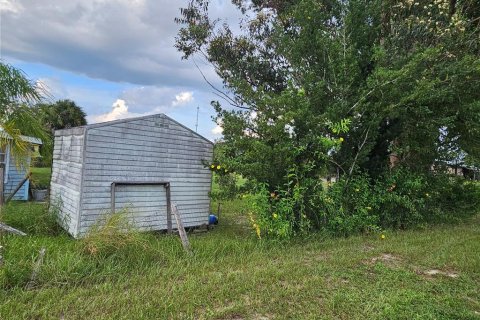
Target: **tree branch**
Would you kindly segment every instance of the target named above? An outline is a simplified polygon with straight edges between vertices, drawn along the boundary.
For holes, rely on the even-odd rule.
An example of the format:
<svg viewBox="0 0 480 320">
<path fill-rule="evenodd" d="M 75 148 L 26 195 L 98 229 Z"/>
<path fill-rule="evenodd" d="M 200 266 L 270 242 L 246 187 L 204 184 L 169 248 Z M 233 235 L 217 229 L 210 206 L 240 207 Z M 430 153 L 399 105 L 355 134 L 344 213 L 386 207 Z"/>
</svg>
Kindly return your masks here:
<svg viewBox="0 0 480 320">
<path fill-rule="evenodd" d="M 366 94 L 359 99 L 348 111 L 347 114 L 349 114 L 354 109 L 365 99 L 370 96 L 373 92 L 379 88 L 391 83 L 395 82 L 398 78 L 391 80 L 384 83 L 372 89 Z"/>
<path fill-rule="evenodd" d="M 256 109 L 251 107 L 245 107 L 240 105 L 235 102 L 235 100 L 230 97 L 224 92 L 216 87 L 207 79 L 205 75 L 201 70 L 195 60 L 196 59 L 192 59 L 193 62 L 207 84 L 213 89 L 214 89 L 214 94 L 228 102 L 232 106 L 237 108 L 256 111 Z"/>
<path fill-rule="evenodd" d="M 359 147 L 359 148 L 354 158 L 354 160 L 349 170 L 349 176 L 351 176 L 358 158 L 358 157 L 366 142 L 368 137 L 369 131 L 370 128 L 367 128 L 364 140 L 363 141 Z"/>
</svg>

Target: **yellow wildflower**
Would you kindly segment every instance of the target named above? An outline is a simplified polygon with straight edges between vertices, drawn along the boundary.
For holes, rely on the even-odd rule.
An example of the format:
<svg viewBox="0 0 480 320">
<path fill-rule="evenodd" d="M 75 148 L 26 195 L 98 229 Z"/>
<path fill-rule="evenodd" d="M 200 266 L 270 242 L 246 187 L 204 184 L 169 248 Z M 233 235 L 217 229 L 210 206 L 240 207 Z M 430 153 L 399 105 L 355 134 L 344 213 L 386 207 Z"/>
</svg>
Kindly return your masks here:
<svg viewBox="0 0 480 320">
<path fill-rule="evenodd" d="M 358 192 L 361 190 L 357 188 L 356 187 L 355 191 Z"/>
<path fill-rule="evenodd" d="M 261 239 L 261 231 L 259 226 L 255 224 L 254 227 L 255 225 L 256 233 L 258 238 Z"/>
<path fill-rule="evenodd" d="M 220 170 L 221 168 L 221 166 L 219 165 L 217 165 L 217 170 Z"/>
<path fill-rule="evenodd" d="M 277 219 L 278 217 L 279 216 L 275 213 L 272 214 L 274 215 L 272 215 L 274 219 Z"/>
<path fill-rule="evenodd" d="M 386 237 L 383 233 L 380 237 L 383 241 Z"/>
<path fill-rule="evenodd" d="M 339 139 L 340 142 L 343 142 L 344 140 L 343 136 L 342 138 L 341 136 Z"/>
<path fill-rule="evenodd" d="M 214 163 L 213 165 L 212 163 L 211 168 L 214 169 L 215 167 Z"/>
</svg>

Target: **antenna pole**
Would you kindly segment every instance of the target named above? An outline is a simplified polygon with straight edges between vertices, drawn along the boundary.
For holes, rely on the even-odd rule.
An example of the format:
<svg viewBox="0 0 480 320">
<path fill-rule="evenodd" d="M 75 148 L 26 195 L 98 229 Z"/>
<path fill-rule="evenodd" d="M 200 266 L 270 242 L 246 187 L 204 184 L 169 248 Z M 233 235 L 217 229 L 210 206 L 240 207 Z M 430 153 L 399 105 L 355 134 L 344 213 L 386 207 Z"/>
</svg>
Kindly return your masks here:
<svg viewBox="0 0 480 320">
<path fill-rule="evenodd" d="M 199 110 L 199 106 L 197 106 L 196 122 L 195 129 L 196 127 L 195 131 L 198 132 L 198 120 Z"/>
</svg>

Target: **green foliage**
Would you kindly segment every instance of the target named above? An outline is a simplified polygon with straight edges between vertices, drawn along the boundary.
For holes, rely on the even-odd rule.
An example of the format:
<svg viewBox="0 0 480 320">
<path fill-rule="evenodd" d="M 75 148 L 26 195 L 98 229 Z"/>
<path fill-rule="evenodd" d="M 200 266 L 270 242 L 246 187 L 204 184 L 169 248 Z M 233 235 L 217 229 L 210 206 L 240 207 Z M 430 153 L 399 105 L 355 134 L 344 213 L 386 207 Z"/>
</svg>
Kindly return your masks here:
<svg viewBox="0 0 480 320">
<path fill-rule="evenodd" d="M 37 189 L 49 189 L 51 180 L 51 174 L 52 172 L 50 167 L 41 167 L 43 168 L 35 167 L 31 167 L 30 170 L 32 174 L 31 178 L 30 179 L 31 186 Z"/>
<path fill-rule="evenodd" d="M 357 176 L 349 181 L 341 180 L 337 183 L 329 184 L 324 192 L 319 192 L 314 199 L 315 205 L 318 209 L 318 220 L 321 228 L 332 234 L 345 236 L 360 232 L 379 231 L 379 216 L 373 212 L 376 199 L 372 193 L 370 181 L 366 176 Z"/>
<path fill-rule="evenodd" d="M 221 202 L 234 199 L 240 195 L 246 187 L 245 184 L 245 180 L 232 169 L 232 161 L 229 160 L 225 153 L 226 151 L 225 146 L 222 142 L 217 142 L 214 149 L 214 159 L 212 163 L 205 163 L 204 165 L 208 167 L 213 173 L 213 187 L 210 194 L 211 198 L 216 201 Z"/>
<path fill-rule="evenodd" d="M 20 70 L 0 61 L 0 125 L 2 133 L 0 136 L 0 148 L 10 144 L 12 154 L 16 155 L 17 166 L 25 166 L 27 155 L 31 153 L 30 144 L 23 139 L 22 135 L 32 136 L 42 139 L 44 146 L 43 146 L 48 154 L 51 150 L 51 145 L 47 133 L 39 122 L 31 107 L 35 103 L 40 101 L 44 97 L 44 92 Z"/>
<path fill-rule="evenodd" d="M 213 177 L 216 188 L 211 191 L 210 196 L 213 200 L 222 201 L 228 200 L 232 200 L 240 194 L 240 188 L 238 184 L 238 177 L 234 173 L 230 173 L 224 174 L 214 174 Z"/>
<path fill-rule="evenodd" d="M 44 204 L 40 204 L 28 203 L 20 204 L 16 201 L 11 201 L 10 203 L 2 207 L 2 213 L 0 217 L 1 221 L 9 225 L 13 225 L 28 234 L 32 235 L 59 235 L 63 233 L 63 231 L 57 221 L 55 210 L 48 210 L 48 205 Z"/>
<path fill-rule="evenodd" d="M 21 70 L 17 69 L 10 65 L 2 62 L 0 62 L 0 115 L 2 118 L 9 113 L 10 109 L 7 107 L 23 103 L 28 104 L 40 100 L 42 96 L 42 92 L 38 90 L 35 83 L 27 78 L 27 77 Z"/>
<path fill-rule="evenodd" d="M 53 133 L 55 130 L 74 127 L 86 125 L 87 124 L 85 111 L 73 101 L 68 99 L 64 100 L 59 100 L 52 104 L 47 104 L 43 103 L 36 106 L 36 110 L 41 122 L 47 130 Z"/>
<path fill-rule="evenodd" d="M 295 203 L 291 198 L 282 197 L 275 193 L 269 193 L 265 187 L 260 187 L 257 193 L 245 197 L 250 205 L 249 210 L 249 218 L 252 226 L 258 238 L 262 238 L 262 236 L 275 237 L 279 239 L 288 239 L 294 234 L 295 215 L 294 209 Z"/>
<path fill-rule="evenodd" d="M 384 229 L 402 229 L 413 227 L 423 226 L 429 223 L 451 223 L 478 213 L 478 208 L 480 204 L 480 189 L 477 184 L 439 174 L 420 175 L 399 168 L 386 174 L 378 180 L 373 181 L 365 175 L 359 175 L 348 181 L 343 180 L 328 187 L 325 193 L 319 195 L 317 205 L 322 223 L 322 228 L 333 234 L 345 236 L 354 233 L 376 231 Z"/>
<path fill-rule="evenodd" d="M 48 145 L 53 145 L 54 135 L 54 131 L 60 129 L 69 128 L 86 125 L 87 124 L 85 112 L 72 100 L 64 99 L 66 100 L 59 100 L 54 103 L 44 103 L 46 102 L 39 103 L 34 106 L 33 111 L 38 122 L 42 125 L 44 130 L 49 134 L 42 139 Z M 52 152 L 51 148 L 42 148 L 41 151 L 42 158 L 35 164 L 38 166 L 50 166 L 52 159 Z"/>
<path fill-rule="evenodd" d="M 86 282 L 99 282 L 108 277 L 113 278 L 127 275 L 147 266 L 159 266 L 164 262 L 167 252 L 171 253 L 171 258 L 181 255 L 181 246 L 177 241 L 176 237 L 168 237 L 166 247 L 162 250 L 153 244 L 155 237 L 148 234 L 142 234 L 130 228 L 129 222 L 121 215 L 110 216 L 106 218 L 103 225 L 97 224 L 84 239 L 78 240 L 73 239 L 66 234 L 57 221 L 56 209 L 34 203 L 12 202 L 3 208 L 1 221 L 21 230 L 27 233 L 27 237 L 22 237 L 1 233 L 0 238 L 1 254 L 3 258 L 3 264 L 0 268 L 0 285 L 2 289 L 22 288 L 29 282 L 39 251 L 42 247 L 46 249 L 45 259 L 36 282 L 37 286 L 52 286 L 79 285 Z"/>
<path fill-rule="evenodd" d="M 435 180 L 441 181 L 431 172 L 434 165 L 438 173 L 445 163 L 463 156 L 471 163 L 480 163 L 480 58 L 478 13 L 480 6 L 474 1 L 384 1 L 328 1 L 324 0 L 272 1 L 234 1 L 241 13 L 248 17 L 235 29 L 210 17 L 208 0 L 191 0 L 177 21 L 183 25 L 175 46 L 188 58 L 199 55 L 213 64 L 224 85 L 224 103 L 212 102 L 216 112 L 215 121 L 223 127 L 222 164 L 246 178 L 253 186 L 265 188 L 260 194 L 275 192 L 280 196 L 277 209 L 272 201 L 260 201 L 255 214 L 262 233 L 275 228 L 271 217 L 274 209 L 283 212 L 288 226 L 278 225 L 280 235 L 297 233 L 307 229 L 326 228 L 337 234 L 345 234 L 383 227 L 403 228 L 425 223 L 427 216 L 438 217 L 447 215 L 437 203 L 424 197 Z M 321 179 L 333 174 L 340 177 L 339 184 L 323 191 Z M 452 192 L 461 192 L 457 184 L 443 178 L 441 183 Z M 461 195 L 452 195 L 453 208 L 462 206 Z M 398 185 L 396 191 L 386 191 L 394 184 Z M 326 204 L 326 199 L 332 199 L 334 203 Z M 446 189 L 438 194 L 447 196 Z"/>
<path fill-rule="evenodd" d="M 85 236 L 79 242 L 80 250 L 85 254 L 102 259 L 116 254 L 120 251 L 144 251 L 149 249 L 144 240 L 144 239 L 139 231 L 135 229 L 129 216 L 128 209 L 118 213 L 112 214 L 107 214 L 96 222 L 89 230 Z"/>
<path fill-rule="evenodd" d="M 451 223 L 470 217 L 478 212 L 480 205 L 480 184 L 441 174 L 431 174 L 422 175 L 398 168 L 373 181 L 367 174 L 358 174 L 347 180 L 343 179 L 336 183 L 327 183 L 304 179 L 293 185 L 289 191 L 269 192 L 266 186 L 261 186 L 254 192 L 247 196 L 250 214 L 249 218 L 254 231 L 259 238 L 270 237 L 283 239 L 315 229 L 325 231 L 334 236 L 347 236 L 352 234 L 377 232 L 387 229 L 402 229 L 425 226 L 434 223 Z M 314 185 L 307 186 L 308 181 Z"/>
</svg>

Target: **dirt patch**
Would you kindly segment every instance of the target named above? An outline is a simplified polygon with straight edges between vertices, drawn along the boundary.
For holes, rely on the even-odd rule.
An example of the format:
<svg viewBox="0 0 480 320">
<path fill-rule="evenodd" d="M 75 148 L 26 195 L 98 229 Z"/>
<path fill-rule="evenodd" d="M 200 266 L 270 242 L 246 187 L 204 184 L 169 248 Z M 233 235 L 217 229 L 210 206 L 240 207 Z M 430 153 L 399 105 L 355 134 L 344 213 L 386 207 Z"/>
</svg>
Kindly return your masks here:
<svg viewBox="0 0 480 320">
<path fill-rule="evenodd" d="M 406 263 L 402 258 L 389 253 L 384 253 L 380 255 L 364 261 L 365 264 L 372 266 L 378 263 L 381 263 L 386 266 L 390 268 L 398 268 L 403 265 L 417 274 L 422 276 L 428 279 L 432 279 L 436 277 L 446 277 L 450 278 L 455 279 L 459 277 L 459 273 L 453 270 L 439 269 L 434 268 L 430 269 L 426 269 L 413 265 Z"/>
<path fill-rule="evenodd" d="M 451 278 L 457 278 L 459 277 L 459 273 L 452 271 L 445 271 L 438 269 L 432 269 L 428 270 L 423 270 L 417 271 L 417 273 L 426 276 L 427 278 L 431 278 L 441 276 L 445 276 Z"/>
<path fill-rule="evenodd" d="M 389 267 L 399 267 L 402 262 L 401 258 L 389 253 L 384 253 L 380 255 L 372 258 L 368 260 L 364 260 L 363 262 L 368 265 L 374 265 L 378 263 L 381 263 Z"/>
<path fill-rule="evenodd" d="M 362 251 L 365 252 L 369 252 L 374 250 L 376 248 L 371 245 L 365 244 L 364 244 L 362 248 Z"/>
<path fill-rule="evenodd" d="M 326 260 L 327 262 L 328 256 L 325 254 L 318 254 L 318 252 L 310 254 L 309 254 L 301 258 L 303 264 L 307 266 L 314 266 L 325 262 Z"/>
<path fill-rule="evenodd" d="M 234 313 L 235 314 L 228 315 L 225 317 L 218 317 L 214 319 L 223 320 L 243 320 L 245 319 L 242 315 Z"/>
<path fill-rule="evenodd" d="M 385 262 L 391 262 L 398 261 L 401 259 L 391 254 L 385 253 L 377 257 L 372 258 L 372 262 L 374 263 L 378 261 Z"/>
</svg>

